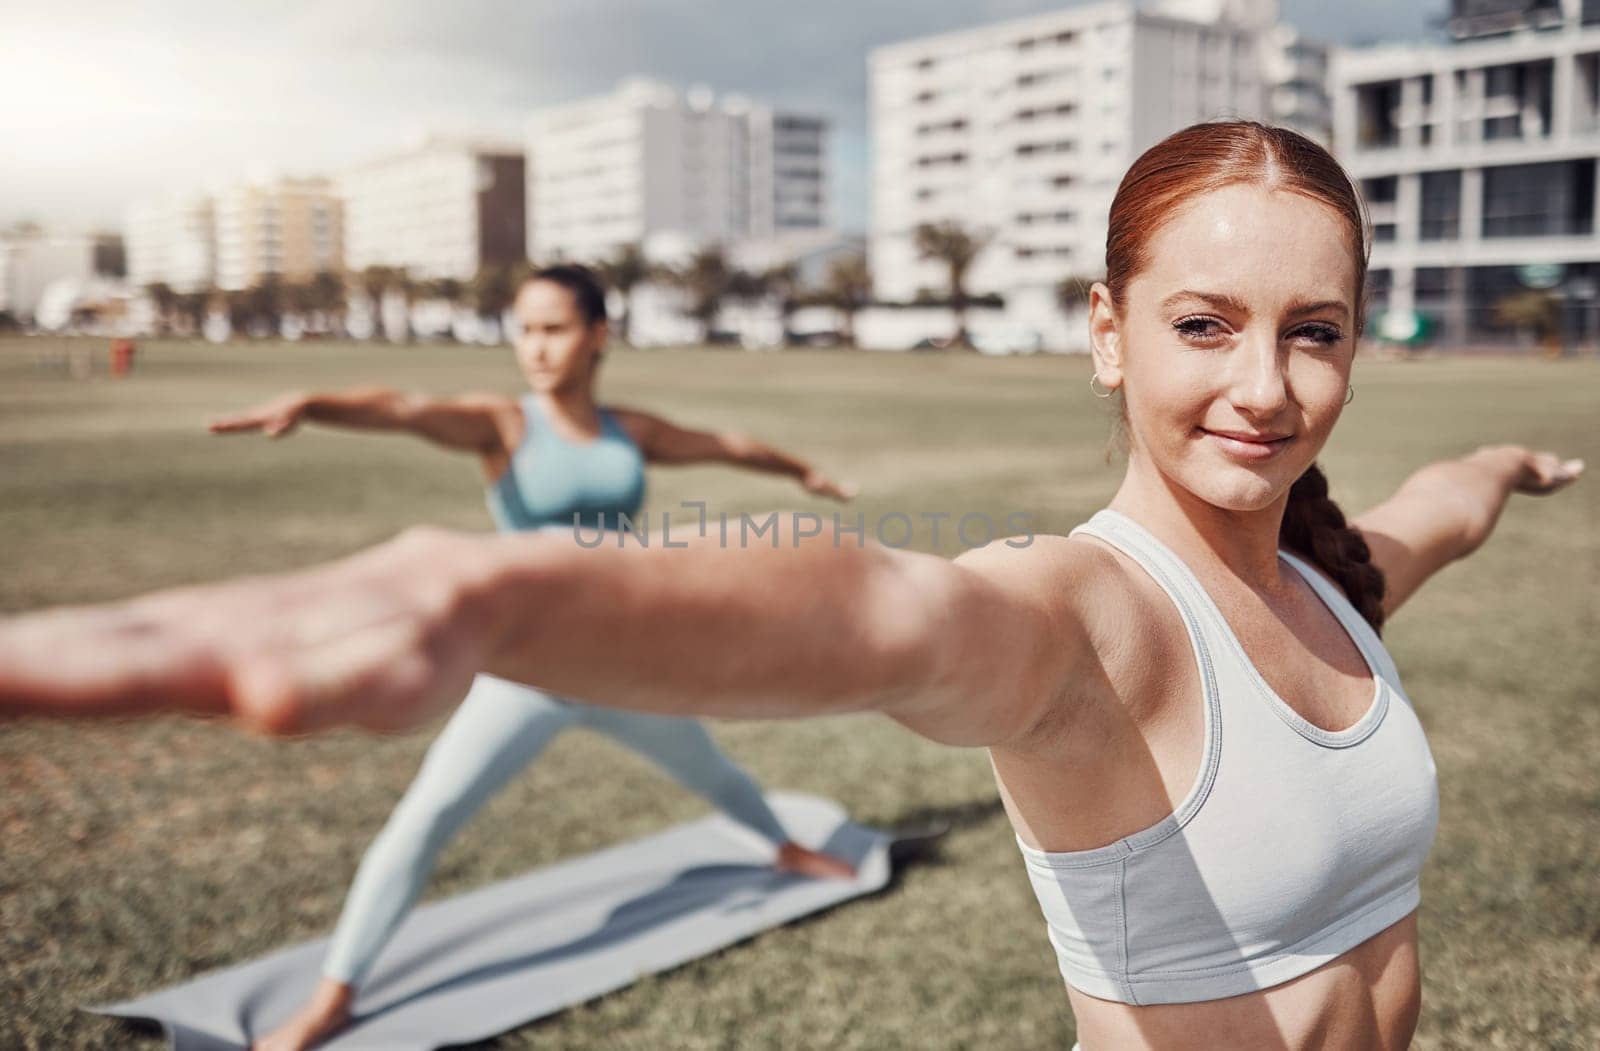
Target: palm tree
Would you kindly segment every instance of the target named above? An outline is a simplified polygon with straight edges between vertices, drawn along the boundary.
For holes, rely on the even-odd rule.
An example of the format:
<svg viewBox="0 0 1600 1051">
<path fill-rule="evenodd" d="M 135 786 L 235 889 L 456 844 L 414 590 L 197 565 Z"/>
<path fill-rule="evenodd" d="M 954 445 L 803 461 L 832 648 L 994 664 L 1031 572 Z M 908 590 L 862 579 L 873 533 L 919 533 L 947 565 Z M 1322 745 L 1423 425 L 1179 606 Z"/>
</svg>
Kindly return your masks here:
<svg viewBox="0 0 1600 1051">
<path fill-rule="evenodd" d="M 361 271 L 359 282 L 369 302 L 376 331 L 384 331 L 386 338 L 393 339 L 392 334 L 387 333 L 383 320 L 383 300 L 386 294 L 392 291 L 402 293 L 409 307 L 414 288 L 413 284 L 404 268 L 376 265 L 371 265 Z M 410 327 L 407 323 L 406 328 L 408 340 Z"/>
<path fill-rule="evenodd" d="M 372 310 L 376 313 L 384 293 L 393 287 L 400 272 L 395 268 L 378 265 L 370 265 L 359 273 L 359 283 L 364 293 L 371 303 Z"/>
<path fill-rule="evenodd" d="M 920 258 L 942 262 L 947 269 L 950 306 L 955 316 L 956 324 L 955 344 L 968 349 L 973 349 L 966 325 L 967 294 L 965 283 L 967 271 L 984 246 L 984 239 L 970 232 L 952 219 L 935 224 L 922 224 L 915 229 L 915 242 Z"/>
<path fill-rule="evenodd" d="M 304 321 L 316 308 L 316 290 L 312 281 L 294 281 L 282 285 L 283 301 L 289 311 L 300 316 Z"/>
<path fill-rule="evenodd" d="M 1069 315 L 1077 313 L 1079 309 L 1087 307 L 1089 292 L 1094 283 L 1104 280 L 1102 276 L 1070 275 L 1061 279 L 1055 287 L 1056 301 L 1063 312 Z"/>
<path fill-rule="evenodd" d="M 187 322 L 186 331 L 196 334 L 201 333 L 213 294 L 210 290 L 197 290 L 176 295 L 176 307 L 179 314 Z"/>
<path fill-rule="evenodd" d="M 243 302 L 245 310 L 251 321 L 264 321 L 274 335 L 278 332 L 285 299 L 284 285 L 278 275 L 269 273 L 262 276 L 245 294 Z"/>
<path fill-rule="evenodd" d="M 453 305 L 461 298 L 465 287 L 462 281 L 451 277 L 443 277 L 424 282 L 422 286 L 423 294 L 429 297 L 443 299 Z"/>
<path fill-rule="evenodd" d="M 481 264 L 467 286 L 467 297 L 480 317 L 492 317 L 498 319 L 513 302 L 519 282 L 519 268 L 525 270 L 527 265 L 523 263 L 509 265 L 501 262 L 487 261 Z"/>
<path fill-rule="evenodd" d="M 623 343 L 631 345 L 632 293 L 635 287 L 657 276 L 655 268 L 651 265 L 639 244 L 630 242 L 620 246 L 611 258 L 594 264 L 594 270 L 608 287 L 616 291 L 622 300 L 622 311 L 618 326 L 618 336 Z"/>
<path fill-rule="evenodd" d="M 169 285 L 164 282 L 155 282 L 146 286 L 146 291 L 155 306 L 157 317 L 157 331 L 163 335 L 167 334 L 171 324 L 171 317 L 177 302 L 177 295 Z"/>
<path fill-rule="evenodd" d="M 720 246 L 712 245 L 698 250 L 687 264 L 674 275 L 676 281 L 690 298 L 689 314 L 704 324 L 708 338 L 714 329 L 723 299 L 733 291 L 737 276 Z"/>
<path fill-rule="evenodd" d="M 789 342 L 790 320 L 799 303 L 801 291 L 799 267 L 791 261 L 768 268 L 759 276 L 759 284 L 767 295 L 776 297 L 781 319 L 782 339 L 785 344 Z"/>
<path fill-rule="evenodd" d="M 855 321 L 857 313 L 872 301 L 873 281 L 865 253 L 858 252 L 832 261 L 828 269 L 823 295 L 824 301 L 841 313 L 845 317 L 846 339 L 852 346 L 856 343 Z"/>
<path fill-rule="evenodd" d="M 342 319 L 346 303 L 346 284 L 337 273 L 327 270 L 322 270 L 314 274 L 309 285 L 311 309 L 319 312 L 329 319 L 337 317 Z"/>
</svg>

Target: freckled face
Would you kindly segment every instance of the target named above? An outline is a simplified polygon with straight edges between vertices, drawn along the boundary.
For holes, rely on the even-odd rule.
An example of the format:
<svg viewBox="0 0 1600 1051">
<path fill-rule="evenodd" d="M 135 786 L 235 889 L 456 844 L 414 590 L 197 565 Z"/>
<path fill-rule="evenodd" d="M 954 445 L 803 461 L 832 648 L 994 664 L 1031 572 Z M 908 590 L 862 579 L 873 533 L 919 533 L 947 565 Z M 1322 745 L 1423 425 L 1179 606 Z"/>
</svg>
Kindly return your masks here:
<svg viewBox="0 0 1600 1051">
<path fill-rule="evenodd" d="M 1105 285 L 1095 285 L 1091 306 L 1097 370 L 1104 385 L 1123 389 L 1132 456 L 1142 458 L 1167 478 L 1212 505 L 1239 512 L 1271 507 L 1316 458 L 1341 414 L 1355 347 L 1357 261 L 1346 225 L 1332 208 L 1300 194 L 1237 183 L 1198 197 L 1157 230 L 1148 243 L 1149 265 L 1129 282 L 1121 312 L 1113 311 Z"/>
<path fill-rule="evenodd" d="M 519 366 L 534 391 L 546 392 L 564 389 L 588 381 L 606 341 L 607 325 L 602 321 L 591 324 L 585 321 L 574 295 L 567 289 L 551 281 L 537 280 L 523 284 L 513 304 L 514 346 Z"/>
</svg>

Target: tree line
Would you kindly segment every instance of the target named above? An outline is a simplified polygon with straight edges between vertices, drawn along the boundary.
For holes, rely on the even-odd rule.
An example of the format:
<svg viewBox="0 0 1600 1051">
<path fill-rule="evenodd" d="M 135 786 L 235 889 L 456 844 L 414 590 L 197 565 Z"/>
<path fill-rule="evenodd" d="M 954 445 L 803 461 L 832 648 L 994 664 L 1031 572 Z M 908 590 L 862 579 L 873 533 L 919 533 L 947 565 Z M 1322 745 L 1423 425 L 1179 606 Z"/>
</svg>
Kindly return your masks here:
<svg viewBox="0 0 1600 1051">
<path fill-rule="evenodd" d="M 408 303 L 437 299 L 487 318 L 498 318 L 510 307 L 517 288 L 534 269 L 532 262 L 485 262 L 470 279 L 416 277 L 402 267 L 374 266 L 351 272 L 322 271 L 302 282 L 267 274 L 249 288 L 238 290 L 207 289 L 179 292 L 161 281 L 145 286 L 162 333 L 199 331 L 209 315 L 225 316 L 235 331 L 279 332 L 286 315 L 320 318 L 328 329 L 342 329 L 356 297 L 375 308 L 385 297 L 400 296 Z M 634 292 L 645 283 L 677 288 L 684 299 L 684 312 L 713 333 L 728 301 L 772 301 L 778 309 L 786 342 L 794 312 L 806 306 L 830 307 L 840 315 L 843 341 L 854 344 L 856 315 L 875 302 L 873 280 L 866 255 L 858 251 L 835 259 L 827 267 L 819 286 L 806 286 L 796 263 L 787 263 L 759 270 L 738 267 L 720 245 L 704 246 L 677 267 L 650 262 L 638 244 L 624 244 L 608 259 L 587 263 L 619 300 L 620 312 L 614 327 L 623 343 L 631 342 Z M 999 303 L 998 296 L 976 297 L 968 291 L 971 266 L 988 245 L 988 237 L 952 221 L 916 227 L 913 243 L 920 259 L 941 264 L 946 278 L 942 296 L 925 289 L 917 302 L 950 307 L 955 317 L 954 345 L 972 348 L 966 317 L 970 306 Z M 1057 284 L 1057 302 L 1069 312 L 1081 307 L 1092 277 L 1068 277 Z"/>
</svg>

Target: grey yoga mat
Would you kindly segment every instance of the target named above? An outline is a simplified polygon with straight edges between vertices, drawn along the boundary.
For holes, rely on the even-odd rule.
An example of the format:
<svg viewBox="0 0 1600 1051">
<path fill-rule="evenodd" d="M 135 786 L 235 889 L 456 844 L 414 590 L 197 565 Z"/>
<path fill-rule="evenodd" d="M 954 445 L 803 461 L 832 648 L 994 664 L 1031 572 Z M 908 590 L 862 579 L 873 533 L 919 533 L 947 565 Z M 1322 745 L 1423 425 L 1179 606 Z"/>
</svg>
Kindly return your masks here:
<svg viewBox="0 0 1600 1051">
<path fill-rule="evenodd" d="M 353 1026 L 321 1046 L 329 1051 L 426 1049 L 481 1040 L 604 994 L 801 917 L 883 888 L 890 878 L 889 836 L 851 822 L 839 805 L 818 797 L 780 792 L 768 800 L 796 840 L 850 860 L 859 869 L 856 880 L 812 880 L 776 873 L 766 864 L 771 847 L 724 816 L 717 814 L 415 909 L 386 948 L 355 1003 Z M 159 1021 L 176 1051 L 236 1051 L 289 1016 L 312 993 L 327 939 L 302 944 L 127 1002 L 89 1009 L 102 1014 Z"/>
</svg>

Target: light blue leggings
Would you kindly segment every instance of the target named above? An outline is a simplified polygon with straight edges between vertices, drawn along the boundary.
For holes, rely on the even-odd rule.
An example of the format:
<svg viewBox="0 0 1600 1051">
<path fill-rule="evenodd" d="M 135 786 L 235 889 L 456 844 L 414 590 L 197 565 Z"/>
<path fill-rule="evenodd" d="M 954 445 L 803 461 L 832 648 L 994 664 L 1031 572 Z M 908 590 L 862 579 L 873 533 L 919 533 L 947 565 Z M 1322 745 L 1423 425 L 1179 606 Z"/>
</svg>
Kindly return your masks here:
<svg viewBox="0 0 1600 1051">
<path fill-rule="evenodd" d="M 556 698 L 533 688 L 487 675 L 478 675 L 465 699 L 428 751 L 418 775 L 363 858 L 341 914 L 324 967 L 325 976 L 354 985 L 360 983 L 426 883 L 441 852 L 462 825 L 513 776 L 530 763 L 558 732 L 575 725 L 598 731 L 650 759 L 683 784 L 776 845 L 789 838 L 753 780 L 718 747 L 701 724 L 692 719 L 611 710 Z"/>
</svg>

